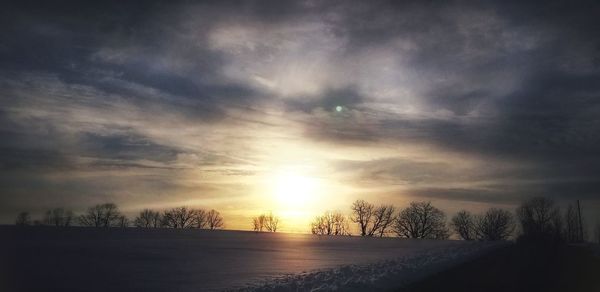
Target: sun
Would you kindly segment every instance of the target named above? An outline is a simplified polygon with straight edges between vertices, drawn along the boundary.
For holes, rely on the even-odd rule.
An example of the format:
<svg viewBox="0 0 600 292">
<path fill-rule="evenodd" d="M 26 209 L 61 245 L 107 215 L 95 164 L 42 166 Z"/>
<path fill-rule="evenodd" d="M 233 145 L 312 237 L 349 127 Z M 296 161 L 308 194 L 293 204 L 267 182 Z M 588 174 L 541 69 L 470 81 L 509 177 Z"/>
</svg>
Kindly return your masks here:
<svg viewBox="0 0 600 292">
<path fill-rule="evenodd" d="M 304 208 L 315 201 L 318 190 L 318 180 L 314 178 L 290 171 L 281 171 L 276 174 L 274 181 L 273 192 L 278 205 L 281 207 L 288 209 L 296 209 L 296 210 Z"/>
<path fill-rule="evenodd" d="M 282 228 L 288 232 L 306 232 L 308 227 L 316 214 L 320 212 L 330 201 L 330 185 L 324 176 L 320 174 L 319 170 L 316 166 L 298 165 L 290 165 L 286 166 L 278 166 L 265 175 L 264 195 L 268 196 L 268 202 L 262 206 L 282 219 Z"/>
</svg>

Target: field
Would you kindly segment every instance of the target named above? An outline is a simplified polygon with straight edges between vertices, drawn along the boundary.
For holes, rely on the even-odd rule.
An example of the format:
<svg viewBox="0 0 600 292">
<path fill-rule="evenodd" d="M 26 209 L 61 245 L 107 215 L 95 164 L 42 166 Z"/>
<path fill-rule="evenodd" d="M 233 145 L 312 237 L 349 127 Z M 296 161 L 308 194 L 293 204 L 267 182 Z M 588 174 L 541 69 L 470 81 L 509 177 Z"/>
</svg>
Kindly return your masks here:
<svg viewBox="0 0 600 292">
<path fill-rule="evenodd" d="M 58 290 L 81 291 L 181 291 L 232 290 L 278 290 L 313 289 L 336 290 L 393 289 L 444 268 L 466 260 L 500 244 L 469 243 L 458 241 L 411 240 L 394 238 L 321 237 L 306 234 L 260 233 L 237 231 L 205 231 L 201 230 L 141 229 L 48 228 L 44 227 L 19 228 L 5 226 L 0 228 L 1 269 L 0 291 L 39 291 Z"/>
</svg>

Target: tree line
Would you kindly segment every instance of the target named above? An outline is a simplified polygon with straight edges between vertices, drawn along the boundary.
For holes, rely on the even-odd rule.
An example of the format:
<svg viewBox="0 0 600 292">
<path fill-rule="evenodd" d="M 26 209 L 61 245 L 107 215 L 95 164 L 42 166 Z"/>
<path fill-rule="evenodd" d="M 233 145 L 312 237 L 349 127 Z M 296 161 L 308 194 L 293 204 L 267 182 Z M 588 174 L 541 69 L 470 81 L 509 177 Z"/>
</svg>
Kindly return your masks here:
<svg viewBox="0 0 600 292">
<path fill-rule="evenodd" d="M 433 206 L 431 202 L 411 202 L 409 206 L 399 211 L 392 205 L 383 205 L 377 206 L 363 200 L 356 200 L 351 206 L 351 215 L 347 217 L 341 213 L 328 211 L 321 215 L 314 218 L 310 225 L 311 233 L 318 235 L 350 235 L 349 222 L 355 223 L 360 236 L 369 237 L 397 236 L 403 238 L 438 239 L 447 239 L 453 234 L 463 240 L 483 240 L 487 241 L 506 240 L 515 237 L 519 240 L 532 241 L 548 241 L 583 242 L 587 236 L 579 206 L 569 205 L 564 214 L 552 199 L 541 197 L 536 197 L 523 202 L 513 213 L 507 210 L 498 208 L 491 208 L 480 214 L 474 214 L 466 210 L 459 211 L 447 221 L 445 213 L 441 210 Z M 600 223 L 594 228 L 594 240 L 600 242 Z"/>
<path fill-rule="evenodd" d="M 113 203 L 106 203 L 104 204 L 98 204 L 88 208 L 83 214 L 76 217 L 72 211 L 61 208 L 55 208 L 47 211 L 41 220 L 36 220 L 32 221 L 28 212 L 22 212 L 18 214 L 15 222 L 17 226 L 38 225 L 65 227 L 75 225 L 100 228 L 119 227 L 123 228 L 133 226 L 140 228 L 181 228 L 186 229 L 191 228 L 208 229 L 212 230 L 224 228 L 224 221 L 219 212 L 213 209 L 209 210 L 189 208 L 184 206 L 161 211 L 157 211 L 149 209 L 144 209 L 131 221 L 124 215 L 120 211 L 117 205 Z"/>
<path fill-rule="evenodd" d="M 318 235 L 351 235 L 350 224 L 355 223 L 360 236 L 369 237 L 395 236 L 403 238 L 438 239 L 447 239 L 453 234 L 464 240 L 506 240 L 515 236 L 518 240 L 533 241 L 547 241 L 584 242 L 588 237 L 580 207 L 572 204 L 568 205 L 564 213 L 550 198 L 536 197 L 522 203 L 513 213 L 507 210 L 496 208 L 491 208 L 480 214 L 474 214 L 466 210 L 459 211 L 447 221 L 445 213 L 428 202 L 411 202 L 406 208 L 399 210 L 393 205 L 375 205 L 363 200 L 356 200 L 350 207 L 350 217 L 338 211 L 328 211 L 314 218 L 310 225 L 310 233 Z M 40 220 L 32 220 L 28 212 L 19 213 L 15 222 L 18 226 L 37 225 L 64 227 L 76 225 L 101 228 L 116 227 L 163 228 L 186 229 L 193 228 L 214 230 L 224 228 L 224 220 L 219 211 L 190 208 L 183 206 L 160 211 L 144 209 L 131 221 L 122 213 L 114 202 L 90 206 L 84 213 L 77 216 L 70 210 L 56 208 L 46 211 Z M 281 223 L 281 218 L 271 212 L 252 217 L 252 229 L 257 232 L 277 232 Z M 593 239 L 600 243 L 600 223 L 594 227 Z"/>
</svg>

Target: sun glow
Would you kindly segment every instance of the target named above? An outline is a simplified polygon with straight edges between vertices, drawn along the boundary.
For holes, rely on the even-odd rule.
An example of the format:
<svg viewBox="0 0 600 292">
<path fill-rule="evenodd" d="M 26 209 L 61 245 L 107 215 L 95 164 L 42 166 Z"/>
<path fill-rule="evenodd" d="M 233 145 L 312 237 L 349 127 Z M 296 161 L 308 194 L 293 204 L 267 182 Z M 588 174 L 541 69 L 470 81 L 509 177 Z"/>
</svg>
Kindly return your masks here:
<svg viewBox="0 0 600 292">
<path fill-rule="evenodd" d="M 317 197 L 317 193 L 319 192 L 319 183 L 317 179 L 291 171 L 281 171 L 276 174 L 274 181 L 273 194 L 279 208 L 290 210 L 298 210 L 303 209 L 314 203 Z"/>
</svg>

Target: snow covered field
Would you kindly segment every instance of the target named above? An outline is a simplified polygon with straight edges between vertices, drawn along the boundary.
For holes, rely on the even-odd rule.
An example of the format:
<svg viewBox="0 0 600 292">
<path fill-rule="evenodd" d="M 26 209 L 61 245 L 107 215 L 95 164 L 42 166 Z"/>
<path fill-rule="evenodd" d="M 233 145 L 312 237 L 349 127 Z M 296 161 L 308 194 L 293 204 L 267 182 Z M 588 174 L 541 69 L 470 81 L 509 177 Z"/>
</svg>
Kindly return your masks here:
<svg viewBox="0 0 600 292">
<path fill-rule="evenodd" d="M 0 227 L 0 291 L 62 289 L 82 291 L 176 291 L 243 290 L 281 291 L 301 289 L 342 290 L 356 290 L 392 288 L 492 248 L 499 244 L 470 243 L 459 241 L 410 240 L 394 238 L 324 237 L 301 234 L 263 233 L 236 231 L 170 230 L 115 229 L 107 230 L 87 228 L 28 228 Z"/>
</svg>

